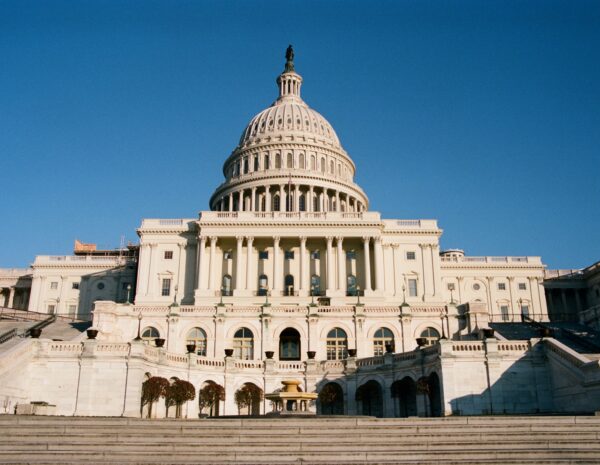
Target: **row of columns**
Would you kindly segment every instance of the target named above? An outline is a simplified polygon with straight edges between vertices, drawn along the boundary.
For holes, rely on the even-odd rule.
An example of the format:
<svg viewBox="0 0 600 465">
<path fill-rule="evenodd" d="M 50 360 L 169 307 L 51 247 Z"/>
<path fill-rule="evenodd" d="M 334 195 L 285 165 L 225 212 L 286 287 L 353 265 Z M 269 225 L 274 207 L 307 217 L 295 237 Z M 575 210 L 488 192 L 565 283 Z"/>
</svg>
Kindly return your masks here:
<svg viewBox="0 0 600 465">
<path fill-rule="evenodd" d="M 200 291 L 217 291 L 220 287 L 220 282 L 216 282 L 217 276 L 217 259 L 217 243 L 219 238 L 215 236 L 210 237 L 200 236 L 198 240 L 196 283 L 196 289 Z M 236 236 L 236 251 L 235 255 L 237 276 L 234 276 L 234 291 L 251 291 L 258 287 L 257 277 L 254 273 L 258 268 L 253 246 L 254 236 Z M 326 279 L 327 291 L 346 291 L 346 258 L 343 246 L 344 237 L 330 237 L 326 237 Z M 380 237 L 363 237 L 365 291 L 383 291 L 384 274 L 383 253 Z M 272 239 L 273 248 L 272 277 L 271 289 L 276 292 L 284 290 L 282 282 L 283 274 L 283 256 L 280 249 L 280 237 L 275 235 Z M 310 291 L 309 275 L 310 259 L 308 255 L 306 245 L 307 237 L 299 237 L 299 274 L 298 287 L 300 291 Z M 370 245 L 373 241 L 375 278 L 374 289 L 372 287 L 371 272 Z M 245 282 L 240 279 L 244 255 L 246 259 L 246 271 Z M 246 243 L 246 250 L 244 254 L 244 239 Z M 336 252 L 334 253 L 334 241 Z M 337 265 L 335 258 L 337 254 Z"/>
<path fill-rule="evenodd" d="M 315 188 L 311 185 L 305 186 L 286 184 L 279 184 L 265 187 L 254 187 L 230 192 L 219 199 L 214 206 L 213 209 L 218 211 L 278 211 L 283 212 L 288 211 L 295 212 L 304 211 L 308 212 L 319 211 L 335 211 L 358 212 L 365 211 L 365 205 L 356 198 L 345 193 L 333 189 Z M 277 210 L 274 201 L 276 196 L 280 197 Z M 304 207 L 301 211 L 300 199 L 304 195 Z M 317 198 L 316 209 L 314 203 Z M 272 188 L 276 189 L 272 193 Z"/>
</svg>

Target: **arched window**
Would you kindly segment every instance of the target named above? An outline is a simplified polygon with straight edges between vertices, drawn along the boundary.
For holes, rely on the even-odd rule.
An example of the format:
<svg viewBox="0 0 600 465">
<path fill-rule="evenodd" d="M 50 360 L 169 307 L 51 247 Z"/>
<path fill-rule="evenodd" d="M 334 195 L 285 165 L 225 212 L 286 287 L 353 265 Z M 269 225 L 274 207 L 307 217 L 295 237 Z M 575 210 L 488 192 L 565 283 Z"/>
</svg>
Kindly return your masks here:
<svg viewBox="0 0 600 465">
<path fill-rule="evenodd" d="M 263 211 L 263 213 L 266 209 L 266 196 L 263 196 L 260 200 L 260 211 Z"/>
<path fill-rule="evenodd" d="M 280 169 L 281 167 L 281 156 L 278 152 L 276 155 L 275 162 L 275 167 L 276 169 Z"/>
<path fill-rule="evenodd" d="M 234 357 L 240 359 L 245 360 L 249 360 L 253 359 L 253 333 L 247 328 L 244 327 L 237 330 L 234 336 L 233 346 L 234 352 Z"/>
<path fill-rule="evenodd" d="M 324 174 L 326 171 L 326 165 L 325 158 L 321 158 L 321 170 Z"/>
<path fill-rule="evenodd" d="M 333 174 L 334 174 L 335 170 L 334 167 L 335 165 L 333 160 L 331 161 L 330 162 L 330 173 Z"/>
<path fill-rule="evenodd" d="M 222 277 L 222 285 L 221 289 L 223 297 L 224 296 L 231 296 L 232 294 L 232 276 L 227 274 Z"/>
<path fill-rule="evenodd" d="M 193 344 L 196 346 L 196 351 L 197 355 L 202 356 L 206 356 L 207 341 L 207 337 L 205 332 L 201 328 L 195 327 L 190 330 L 187 336 L 186 341 L 186 345 Z"/>
<path fill-rule="evenodd" d="M 305 194 L 301 194 L 299 198 L 299 211 L 306 211 L 306 198 Z"/>
<path fill-rule="evenodd" d="M 284 288 L 285 286 L 284 292 L 286 296 L 293 296 L 294 294 L 294 276 L 290 274 L 289 274 L 285 276 L 284 281 Z"/>
<path fill-rule="evenodd" d="M 267 295 L 268 287 L 268 277 L 264 274 L 263 274 L 259 276 L 258 281 L 258 295 L 261 296 L 265 296 Z"/>
<path fill-rule="evenodd" d="M 287 168 L 293 168 L 293 155 L 292 153 L 288 153 L 287 156 Z"/>
<path fill-rule="evenodd" d="M 341 360 L 347 358 L 347 335 L 345 331 L 340 328 L 334 328 L 328 333 L 326 341 L 327 355 L 327 360 Z"/>
<path fill-rule="evenodd" d="M 264 165 L 263 169 L 266 170 L 268 170 L 270 168 L 269 163 L 269 156 L 270 155 L 266 154 L 264 156 Z"/>
<path fill-rule="evenodd" d="M 159 331 L 155 328 L 150 326 L 144 329 L 141 334 L 141 337 L 145 344 L 150 344 L 154 342 L 154 340 L 160 337 Z"/>
<path fill-rule="evenodd" d="M 389 328 L 382 327 L 375 332 L 373 341 L 374 349 L 374 356 L 380 356 L 387 352 L 387 346 L 390 346 L 392 353 L 394 350 L 394 337 L 392 332 Z"/>
<path fill-rule="evenodd" d="M 302 152 L 299 156 L 299 169 L 305 169 L 305 157 L 303 153 Z"/>
<path fill-rule="evenodd" d="M 352 275 L 348 275 L 350 276 L 347 276 L 347 295 L 350 296 L 356 296 L 358 291 L 357 290 L 357 281 L 356 276 Z"/>
<path fill-rule="evenodd" d="M 436 329 L 431 327 L 427 327 L 423 332 L 422 330 L 420 337 L 424 338 L 428 341 L 426 345 L 432 345 L 437 342 L 440 338 L 440 334 L 439 333 Z"/>
<path fill-rule="evenodd" d="M 279 355 L 280 360 L 300 360 L 301 347 L 300 346 L 300 334 L 296 329 L 292 328 L 286 328 L 280 335 L 279 350 L 280 354 Z"/>
<path fill-rule="evenodd" d="M 276 194 L 273 198 L 273 202 L 272 210 L 275 211 L 279 211 L 280 209 L 280 198 L 278 194 Z"/>
<path fill-rule="evenodd" d="M 310 162 L 310 169 L 314 171 L 316 168 L 316 159 L 314 155 L 311 155 Z"/>
<path fill-rule="evenodd" d="M 319 201 L 318 196 L 315 195 L 313 198 L 313 211 L 315 212 L 319 212 L 320 210 L 319 205 Z"/>
<path fill-rule="evenodd" d="M 311 292 L 313 296 L 319 296 L 321 291 L 320 288 L 321 283 L 320 276 L 315 274 L 311 276 Z"/>
<path fill-rule="evenodd" d="M 243 164 L 244 168 L 244 174 L 247 174 L 249 170 L 249 167 L 248 158 L 244 158 Z"/>
</svg>

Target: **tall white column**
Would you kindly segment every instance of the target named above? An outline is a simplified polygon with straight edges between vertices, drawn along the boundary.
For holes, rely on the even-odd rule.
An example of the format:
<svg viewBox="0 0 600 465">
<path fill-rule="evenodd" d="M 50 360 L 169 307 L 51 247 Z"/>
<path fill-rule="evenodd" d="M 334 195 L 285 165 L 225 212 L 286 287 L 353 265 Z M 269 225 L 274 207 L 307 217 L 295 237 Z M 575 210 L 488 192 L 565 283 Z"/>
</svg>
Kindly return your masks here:
<svg viewBox="0 0 600 465">
<path fill-rule="evenodd" d="M 203 270 L 203 268 L 206 268 L 205 259 L 206 253 L 205 255 L 206 236 L 200 236 L 198 239 L 198 246 L 197 257 L 198 255 L 196 276 L 197 278 L 196 289 L 201 290 L 206 290 L 206 279 L 204 279 L 206 274 Z"/>
<path fill-rule="evenodd" d="M 271 202 L 272 202 L 271 198 L 270 187 L 268 184 L 265 188 L 265 194 L 266 198 L 265 203 L 265 211 L 269 212 L 272 211 Z"/>
<path fill-rule="evenodd" d="M 401 294 L 402 285 L 400 281 L 401 277 L 399 270 L 399 263 L 400 263 L 398 254 L 399 248 L 399 244 L 391 244 L 392 250 L 393 277 L 394 287 L 393 291 L 393 295 L 400 296 Z"/>
<path fill-rule="evenodd" d="M 335 210 L 336 212 L 340 212 L 341 211 L 340 204 L 340 195 L 339 191 L 336 190 L 335 193 L 335 197 L 336 201 Z"/>
<path fill-rule="evenodd" d="M 310 185 L 309 188 L 307 203 L 306 207 L 307 206 L 306 210 L 307 212 L 311 212 L 313 211 L 314 201 L 313 199 L 314 195 L 314 190 L 312 185 Z"/>
<path fill-rule="evenodd" d="M 327 264 L 326 262 L 327 270 L 327 291 L 329 296 L 331 291 L 336 289 L 335 282 L 335 267 L 333 255 L 333 248 L 332 244 L 333 240 L 333 237 L 327 237 Z"/>
<path fill-rule="evenodd" d="M 306 255 L 306 242 L 307 238 L 304 236 L 300 236 L 300 258 L 299 262 L 300 266 L 300 276 L 299 282 L 300 286 L 299 289 L 301 294 L 308 289 L 308 280 L 309 262 Z"/>
<path fill-rule="evenodd" d="M 371 291 L 371 277 L 370 254 L 370 237 L 363 237 L 364 261 L 364 272 L 365 280 L 364 291 Z"/>
<path fill-rule="evenodd" d="M 156 243 L 149 244 L 150 252 L 150 263 L 147 284 L 147 290 L 146 295 L 154 296 L 155 270 L 155 263 L 157 259 L 156 257 L 157 245 Z"/>
<path fill-rule="evenodd" d="M 217 237 L 213 236 L 210 239 L 210 256 L 209 273 L 208 271 L 209 277 L 209 289 L 212 294 L 216 289 L 216 285 L 215 281 L 216 277 L 216 251 Z"/>
<path fill-rule="evenodd" d="M 276 236 L 273 239 L 273 281 L 272 290 L 275 291 L 273 295 L 279 295 L 280 288 L 279 285 L 280 280 L 279 277 L 280 273 L 279 266 L 279 257 L 280 253 L 279 249 L 280 237 Z"/>
<path fill-rule="evenodd" d="M 256 208 L 256 192 L 257 188 L 255 187 L 253 187 L 251 191 L 251 205 L 249 211 L 253 212 L 258 210 L 260 210 Z"/>
<path fill-rule="evenodd" d="M 178 273 L 176 279 L 177 290 L 175 293 L 175 298 L 179 301 L 182 299 L 178 296 L 182 296 L 185 297 L 185 267 L 187 260 L 186 251 L 188 246 L 184 243 L 177 244 L 179 248 L 179 252 L 178 257 L 179 257 L 178 268 Z"/>
<path fill-rule="evenodd" d="M 243 244 L 244 236 L 237 236 L 236 239 L 237 243 L 236 254 L 236 258 L 235 281 L 235 290 L 238 291 L 243 289 L 242 274 L 242 264 L 243 248 Z"/>
<path fill-rule="evenodd" d="M 244 211 L 244 191 L 242 190 L 240 190 L 238 194 L 239 195 L 238 206 L 238 211 Z"/>
<path fill-rule="evenodd" d="M 374 237 L 375 274 L 375 291 L 383 291 L 384 286 L 383 273 L 383 252 L 382 248 L 381 237 Z"/>
<path fill-rule="evenodd" d="M 346 285 L 345 258 L 343 248 L 343 237 L 337 237 L 336 242 L 337 240 L 337 252 L 338 264 L 337 268 L 338 276 L 338 290 L 343 291 L 345 294 L 346 289 Z"/>
<path fill-rule="evenodd" d="M 233 192 L 230 192 L 229 195 L 229 203 L 228 207 L 229 212 L 232 212 L 233 210 Z"/>
<path fill-rule="evenodd" d="M 246 266 L 247 264 L 246 275 L 246 290 L 252 290 L 254 285 L 253 284 L 253 271 L 255 268 L 254 261 L 253 246 L 253 242 L 254 238 L 250 236 L 246 238 L 247 242 L 247 259 Z"/>
</svg>

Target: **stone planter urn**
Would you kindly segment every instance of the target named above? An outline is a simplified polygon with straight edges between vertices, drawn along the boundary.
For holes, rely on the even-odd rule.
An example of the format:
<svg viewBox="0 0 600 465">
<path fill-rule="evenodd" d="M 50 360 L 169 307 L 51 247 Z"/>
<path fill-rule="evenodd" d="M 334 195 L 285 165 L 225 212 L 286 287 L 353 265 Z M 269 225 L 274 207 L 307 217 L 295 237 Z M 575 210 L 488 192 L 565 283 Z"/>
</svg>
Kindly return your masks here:
<svg viewBox="0 0 600 465">
<path fill-rule="evenodd" d="M 163 347 L 165 343 L 165 339 L 163 338 L 157 338 L 156 337 L 155 342 L 156 347 Z"/>
<path fill-rule="evenodd" d="M 274 351 L 265 351 L 265 355 L 267 359 L 272 359 L 274 355 Z"/>
<path fill-rule="evenodd" d="M 386 353 L 390 354 L 393 353 L 393 346 L 391 344 L 387 344 L 386 343 L 385 348 Z"/>
<path fill-rule="evenodd" d="M 231 357 L 233 354 L 233 349 L 225 349 L 224 352 L 225 352 L 225 356 L 227 357 Z"/>
<path fill-rule="evenodd" d="M 196 349 L 196 345 L 194 344 L 187 344 L 186 347 L 188 353 L 194 353 Z"/>
<path fill-rule="evenodd" d="M 94 329 L 89 329 L 86 331 L 88 339 L 95 340 L 98 334 L 98 330 Z"/>
<path fill-rule="evenodd" d="M 420 347 L 423 347 L 427 345 L 427 338 L 423 337 L 418 337 L 420 338 L 416 338 L 417 345 Z"/>
<path fill-rule="evenodd" d="M 41 328 L 35 328 L 30 330 L 30 337 L 33 338 L 38 338 L 41 336 L 42 330 Z"/>
<path fill-rule="evenodd" d="M 315 359 L 316 355 L 316 351 L 307 351 L 307 355 L 308 359 L 312 360 Z"/>
<path fill-rule="evenodd" d="M 351 357 L 355 357 L 357 352 L 357 350 L 355 349 L 348 349 L 348 356 Z"/>
</svg>

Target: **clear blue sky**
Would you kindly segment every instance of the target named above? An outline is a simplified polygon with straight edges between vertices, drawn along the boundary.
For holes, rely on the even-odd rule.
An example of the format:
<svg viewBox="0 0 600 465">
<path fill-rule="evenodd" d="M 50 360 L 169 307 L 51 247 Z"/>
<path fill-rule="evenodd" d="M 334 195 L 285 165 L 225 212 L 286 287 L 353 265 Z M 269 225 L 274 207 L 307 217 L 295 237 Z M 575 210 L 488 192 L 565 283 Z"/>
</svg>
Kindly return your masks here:
<svg viewBox="0 0 600 465">
<path fill-rule="evenodd" d="M 74 238 L 116 248 L 121 235 L 134 242 L 142 217 L 196 217 L 198 211 L 207 208 L 209 196 L 222 179 L 221 168 L 249 119 L 276 99 L 275 77 L 283 70 L 285 47 L 292 42 L 296 51 L 296 69 L 304 76 L 303 98 L 330 121 L 357 166 L 357 181 L 370 196 L 371 208 L 390 218 L 436 218 L 443 229 L 442 248 L 461 247 L 470 255 L 541 255 L 549 267 L 583 267 L 600 258 L 600 1 L 289 1 L 191 2 L 121 1 L 0 1 L 0 170 L 1 178 L 0 267 L 27 266 L 37 254 L 70 254 Z"/>
</svg>

